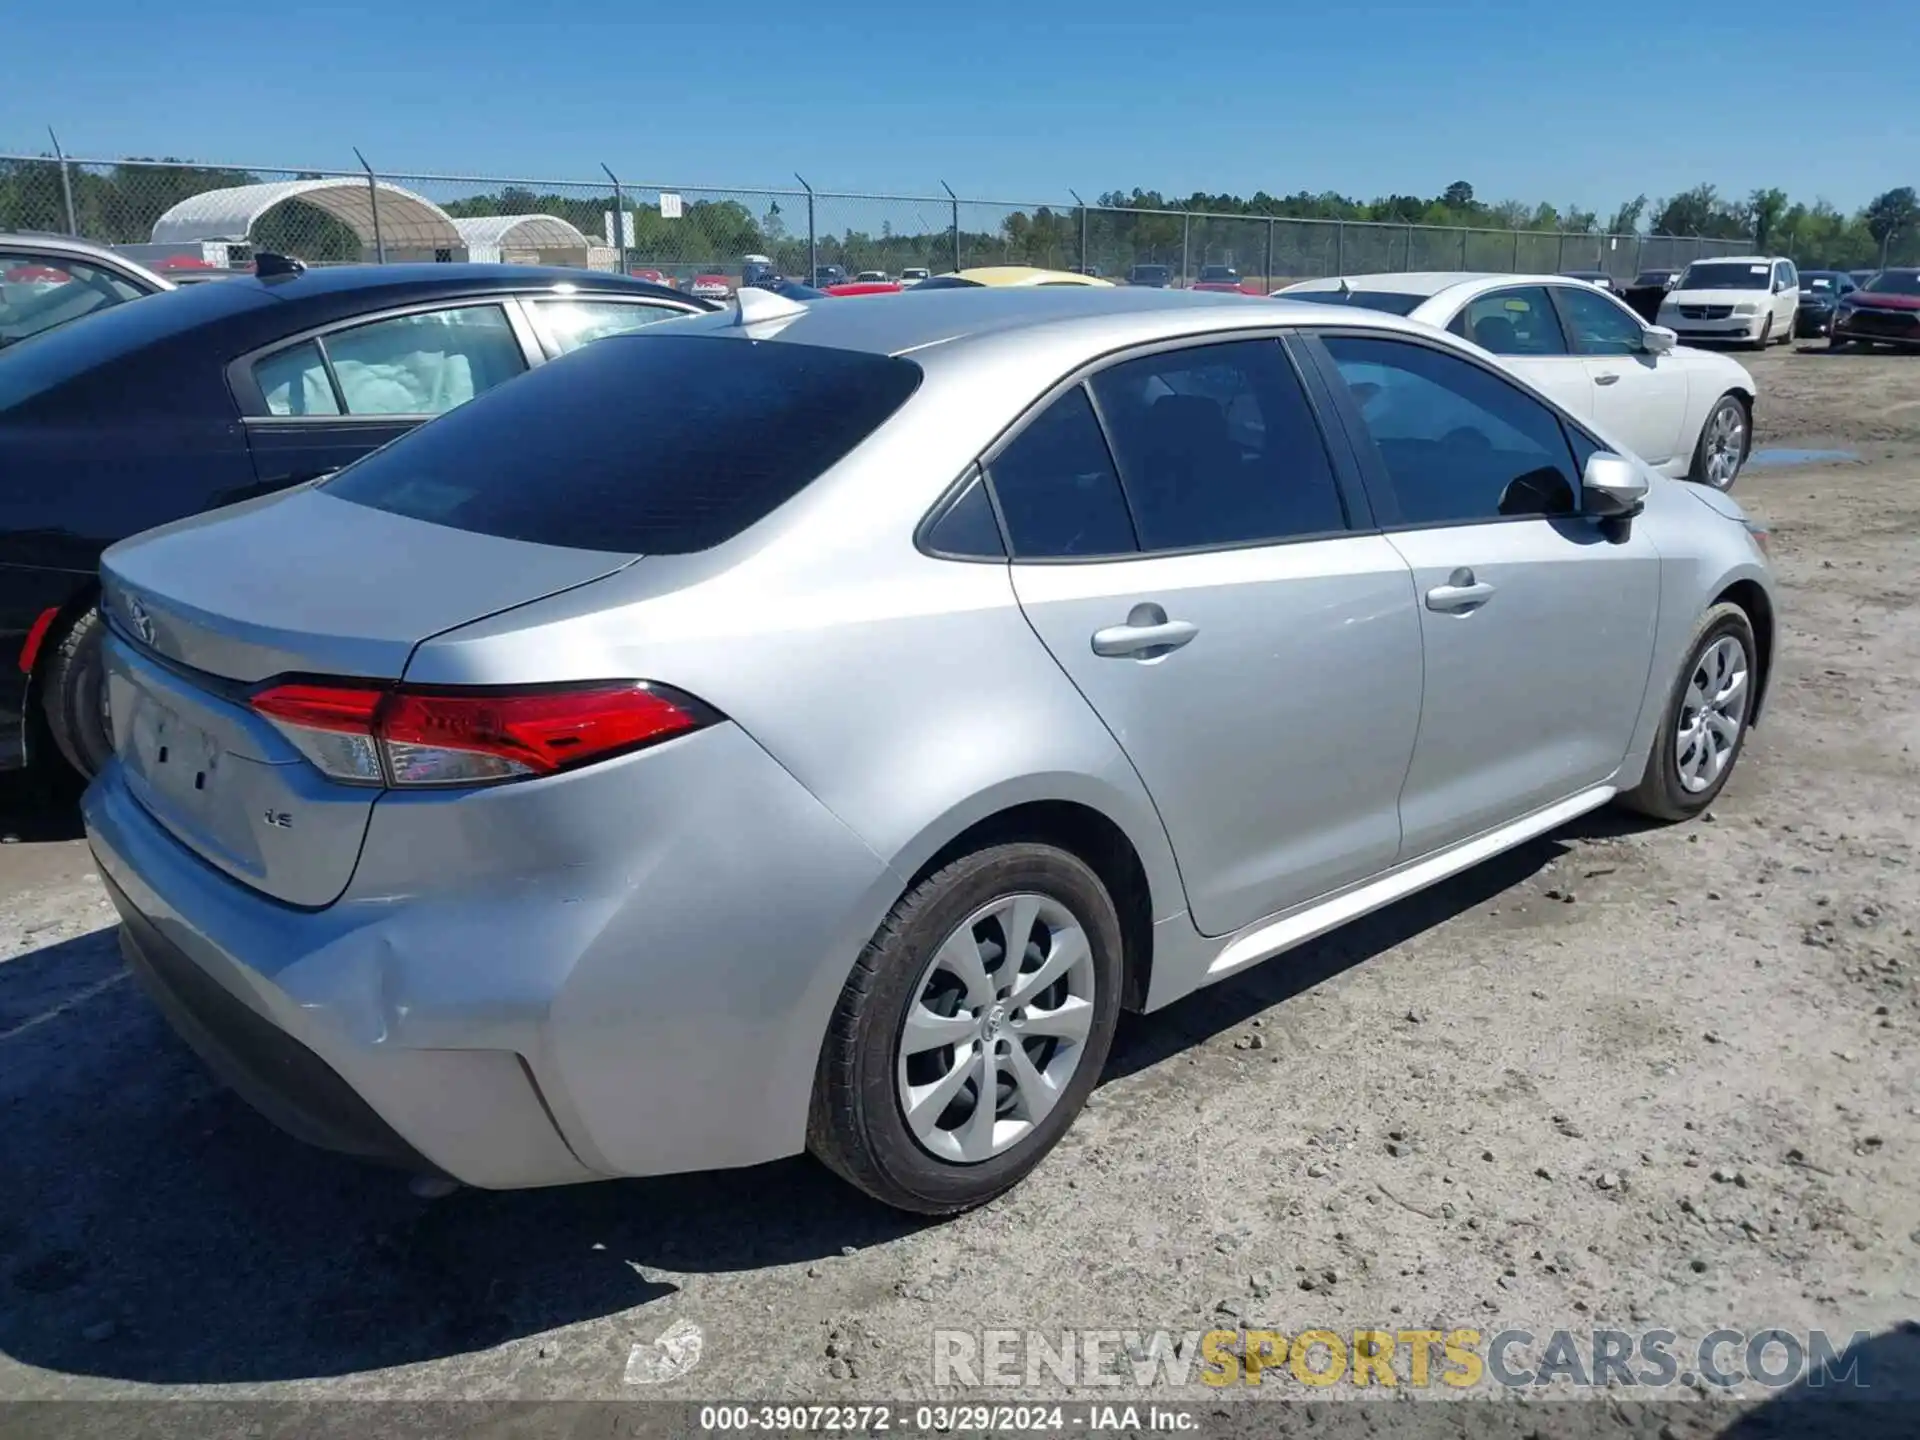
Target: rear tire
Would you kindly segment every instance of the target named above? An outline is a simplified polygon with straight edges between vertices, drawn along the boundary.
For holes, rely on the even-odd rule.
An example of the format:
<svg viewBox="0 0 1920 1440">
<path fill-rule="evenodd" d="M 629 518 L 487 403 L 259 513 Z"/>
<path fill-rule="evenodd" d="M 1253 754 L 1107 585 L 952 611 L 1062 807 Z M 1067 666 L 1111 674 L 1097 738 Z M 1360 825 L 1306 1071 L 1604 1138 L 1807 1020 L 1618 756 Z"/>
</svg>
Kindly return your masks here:
<svg viewBox="0 0 1920 1440">
<path fill-rule="evenodd" d="M 88 608 L 67 629 L 47 653 L 42 666 L 42 706 L 48 730 L 66 763 L 85 780 L 90 780 L 111 757 L 113 749 L 105 715 L 105 687 L 102 645 L 104 626 L 97 608 Z"/>
<path fill-rule="evenodd" d="M 916 884 L 894 907 L 859 958 L 836 1006 L 821 1052 L 808 1124 L 808 1147 L 824 1164 L 867 1194 L 901 1210 L 932 1216 L 952 1215 L 990 1201 L 1023 1179 L 1065 1133 L 1100 1077 L 1118 1018 L 1123 972 L 1121 929 L 1113 901 L 1095 873 L 1074 855 L 1051 845 L 1023 842 L 992 846 L 955 860 Z M 1038 978 L 1051 966 L 1060 972 L 1030 994 L 1020 977 Z"/>
<path fill-rule="evenodd" d="M 1642 778 L 1634 789 L 1617 798 L 1622 807 L 1671 823 L 1690 818 L 1708 807 L 1723 789 L 1742 751 L 1760 678 L 1754 632 L 1745 610 L 1725 601 L 1712 607 L 1701 620 L 1663 711 Z"/>
</svg>

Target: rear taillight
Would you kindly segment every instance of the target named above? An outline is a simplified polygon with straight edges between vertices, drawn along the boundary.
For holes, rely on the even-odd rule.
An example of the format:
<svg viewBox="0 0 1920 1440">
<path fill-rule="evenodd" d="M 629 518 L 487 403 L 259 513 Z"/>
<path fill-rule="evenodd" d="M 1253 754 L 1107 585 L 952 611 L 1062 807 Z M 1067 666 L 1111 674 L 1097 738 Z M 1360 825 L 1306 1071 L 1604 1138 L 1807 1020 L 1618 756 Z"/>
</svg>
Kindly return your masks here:
<svg viewBox="0 0 1920 1440">
<path fill-rule="evenodd" d="M 699 727 L 716 718 L 705 705 L 646 682 L 597 682 L 589 685 L 514 691 L 476 688 L 383 689 L 344 683 L 288 682 L 270 686 L 251 697 L 251 706 L 275 725 L 323 774 L 346 783 L 406 787 L 480 784 L 555 773 L 643 747 Z"/>
</svg>

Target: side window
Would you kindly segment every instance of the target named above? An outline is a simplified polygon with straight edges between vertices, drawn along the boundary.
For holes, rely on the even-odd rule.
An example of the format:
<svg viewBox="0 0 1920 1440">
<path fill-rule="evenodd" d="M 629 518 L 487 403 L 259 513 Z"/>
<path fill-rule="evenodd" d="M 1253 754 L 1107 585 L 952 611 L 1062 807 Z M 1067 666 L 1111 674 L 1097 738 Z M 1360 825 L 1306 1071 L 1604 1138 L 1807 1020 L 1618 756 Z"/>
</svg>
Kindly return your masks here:
<svg viewBox="0 0 1920 1440">
<path fill-rule="evenodd" d="M 1449 328 L 1494 354 L 1523 356 L 1566 355 L 1569 350 L 1552 303 L 1544 287 L 1532 286 L 1500 290 L 1472 299 L 1456 319 L 1459 323 Z"/>
<path fill-rule="evenodd" d="M 634 331 L 648 325 L 674 318 L 685 312 L 648 304 L 616 301 L 541 299 L 532 303 L 539 327 L 558 353 L 565 354 L 595 340 Z"/>
<path fill-rule="evenodd" d="M 399 316 L 328 334 L 322 340 L 349 415 L 407 415 L 443 413 L 523 372 L 527 366 L 520 344 L 502 307 L 479 305 Z"/>
<path fill-rule="evenodd" d="M 1383 463 L 1406 524 L 1426 525 L 1573 513 L 1577 508 L 1578 483 L 1559 417 L 1547 407 L 1486 370 L 1463 359 L 1402 341 L 1336 336 L 1323 341 L 1350 392 Z"/>
<path fill-rule="evenodd" d="M 988 469 L 1016 558 L 1052 558 L 1125 554 L 1137 550 L 1135 536 L 1117 473 L 1084 386 L 1077 386 L 1056 399 L 1003 450 Z"/>
<path fill-rule="evenodd" d="M 1089 382 L 1112 443 L 1143 550 L 1163 550 L 1277 540 L 1344 530 L 1346 517 L 1321 434 L 1297 376 L 1277 341 L 1257 340 L 1185 348 L 1118 363 L 1094 376 Z"/>
<path fill-rule="evenodd" d="M 929 551 L 942 556 L 1003 559 L 1005 550 L 984 481 L 977 471 L 961 491 L 923 532 L 923 542 Z"/>
<path fill-rule="evenodd" d="M 309 341 L 283 349 L 254 363 L 253 375 L 265 401 L 268 413 L 277 416 L 338 415 L 340 411 L 318 344 Z"/>
<path fill-rule="evenodd" d="M 1644 329 L 1638 318 L 1607 297 L 1591 289 L 1569 286 L 1556 288 L 1555 297 L 1566 318 L 1576 352 L 1588 355 L 1624 356 L 1641 354 L 1644 350 Z"/>
<path fill-rule="evenodd" d="M 0 349 L 38 333 L 142 296 L 148 292 L 104 268 L 64 256 L 11 251 L 0 257 Z"/>
</svg>

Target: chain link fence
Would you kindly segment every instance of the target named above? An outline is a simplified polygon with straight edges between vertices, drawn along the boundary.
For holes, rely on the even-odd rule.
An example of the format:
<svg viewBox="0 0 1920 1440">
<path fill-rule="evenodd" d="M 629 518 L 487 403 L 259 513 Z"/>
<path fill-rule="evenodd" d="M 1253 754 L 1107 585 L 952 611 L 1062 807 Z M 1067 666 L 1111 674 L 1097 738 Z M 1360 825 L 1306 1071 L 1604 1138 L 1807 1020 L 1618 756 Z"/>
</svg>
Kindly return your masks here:
<svg viewBox="0 0 1920 1440">
<path fill-rule="evenodd" d="M 389 172 L 217 166 L 147 160 L 112 161 L 0 152 L 0 230 L 70 234 L 113 246 L 162 269 L 243 266 L 257 250 L 287 253 L 314 264 L 467 259 L 632 270 L 682 287 L 734 285 L 757 256 L 782 274 L 824 282 L 875 270 L 886 275 L 1007 264 L 1084 269 L 1116 279 L 1138 277 L 1179 286 L 1226 281 L 1265 291 L 1301 279 L 1385 271 L 1460 270 L 1526 273 L 1598 269 L 1626 281 L 1642 270 L 1747 249 L 1743 241 L 1457 228 L 1063 204 L 817 191 L 801 181 L 792 189 L 675 188 L 621 182 L 612 175 L 574 181 Z"/>
</svg>

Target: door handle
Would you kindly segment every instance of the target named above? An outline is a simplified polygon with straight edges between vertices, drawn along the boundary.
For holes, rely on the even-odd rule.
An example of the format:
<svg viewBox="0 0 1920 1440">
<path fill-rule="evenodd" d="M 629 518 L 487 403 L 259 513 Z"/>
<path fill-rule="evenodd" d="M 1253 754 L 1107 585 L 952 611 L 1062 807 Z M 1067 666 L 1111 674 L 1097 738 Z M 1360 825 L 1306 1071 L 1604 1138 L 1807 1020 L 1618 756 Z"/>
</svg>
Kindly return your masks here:
<svg viewBox="0 0 1920 1440">
<path fill-rule="evenodd" d="M 1595 384 L 1605 386 L 1615 384 L 1621 378 L 1619 372 L 1606 372 L 1595 377 Z"/>
<path fill-rule="evenodd" d="M 1198 626 L 1188 621 L 1168 619 L 1164 610 L 1159 605 L 1149 603 L 1134 606 L 1125 624 L 1105 627 L 1093 633 L 1091 643 L 1095 655 L 1110 658 L 1155 659 L 1185 645 L 1198 635 Z"/>
<path fill-rule="evenodd" d="M 1462 567 L 1452 571 L 1447 584 L 1431 588 L 1425 593 L 1426 608 L 1443 613 L 1466 613 L 1478 608 L 1493 597 L 1496 586 L 1476 580 L 1471 569 Z"/>
</svg>

